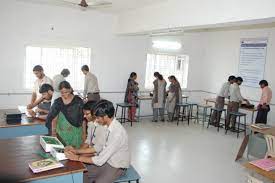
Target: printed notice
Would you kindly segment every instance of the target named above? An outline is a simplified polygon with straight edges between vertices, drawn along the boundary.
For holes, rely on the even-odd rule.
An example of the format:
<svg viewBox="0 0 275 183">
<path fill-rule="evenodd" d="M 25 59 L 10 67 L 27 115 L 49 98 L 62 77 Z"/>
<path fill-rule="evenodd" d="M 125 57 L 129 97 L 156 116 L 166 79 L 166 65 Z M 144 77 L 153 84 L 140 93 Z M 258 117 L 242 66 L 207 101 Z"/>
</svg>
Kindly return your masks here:
<svg viewBox="0 0 275 183">
<path fill-rule="evenodd" d="M 267 38 L 263 38 L 263 39 L 241 39 L 240 52 L 239 71 L 239 75 L 243 78 L 244 82 L 243 83 L 244 86 L 253 87 L 259 87 L 258 83 L 259 83 L 260 80 L 264 79 L 265 64 L 266 60 L 267 42 Z"/>
</svg>

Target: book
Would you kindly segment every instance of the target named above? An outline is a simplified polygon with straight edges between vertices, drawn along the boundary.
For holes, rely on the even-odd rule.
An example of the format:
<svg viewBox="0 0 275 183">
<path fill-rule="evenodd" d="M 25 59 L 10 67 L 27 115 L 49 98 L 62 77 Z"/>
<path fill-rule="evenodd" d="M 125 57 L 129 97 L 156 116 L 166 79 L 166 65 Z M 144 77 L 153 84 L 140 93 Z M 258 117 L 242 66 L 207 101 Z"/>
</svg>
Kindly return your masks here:
<svg viewBox="0 0 275 183">
<path fill-rule="evenodd" d="M 50 170 L 63 167 L 65 166 L 63 164 L 52 159 L 44 159 L 42 160 L 37 161 L 30 163 L 29 162 L 29 166 L 33 173 L 37 173 Z"/>
<path fill-rule="evenodd" d="M 262 159 L 258 160 L 252 161 L 249 163 L 257 167 L 266 171 L 270 171 L 275 169 L 275 161 L 274 161 L 271 159 Z"/>
<path fill-rule="evenodd" d="M 40 143 L 43 148 L 45 151 L 46 152 L 50 152 L 52 148 L 53 147 L 60 148 L 64 148 L 64 146 L 58 139 L 58 138 L 50 136 L 40 136 Z"/>
<path fill-rule="evenodd" d="M 260 123 L 256 124 L 252 124 L 251 126 L 258 129 L 267 129 L 271 128 L 271 126 L 266 124 Z"/>
<path fill-rule="evenodd" d="M 50 152 L 53 157 L 57 160 L 59 161 L 66 160 L 67 159 L 64 153 L 64 148 L 62 148 L 52 147 L 51 151 Z"/>
</svg>

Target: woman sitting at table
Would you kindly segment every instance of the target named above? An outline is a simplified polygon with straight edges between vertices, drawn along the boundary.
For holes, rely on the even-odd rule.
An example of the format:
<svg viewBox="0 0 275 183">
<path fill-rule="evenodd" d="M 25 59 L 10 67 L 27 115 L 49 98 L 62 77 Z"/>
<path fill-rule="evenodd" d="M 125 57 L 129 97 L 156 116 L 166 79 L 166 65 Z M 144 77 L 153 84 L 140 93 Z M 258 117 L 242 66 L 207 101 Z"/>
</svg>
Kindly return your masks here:
<svg viewBox="0 0 275 183">
<path fill-rule="evenodd" d="M 47 118 L 46 122 L 46 126 L 49 128 L 51 135 L 55 136 L 57 135 L 61 138 L 60 140 L 67 146 L 73 146 L 79 148 L 83 141 L 82 133 L 83 131 L 82 127 L 83 117 L 83 102 L 81 98 L 73 94 L 73 90 L 69 82 L 64 81 L 59 84 L 59 89 L 61 93 L 61 97 L 57 98 L 52 106 Z"/>
<path fill-rule="evenodd" d="M 171 75 L 173 76 L 169 76 L 168 78 L 171 83 L 169 87 L 168 94 L 167 98 L 166 107 L 168 114 L 168 121 L 172 121 L 173 119 L 173 114 L 177 103 L 183 102 L 182 101 L 182 93 L 180 84 L 177 80 L 175 76 Z M 178 112 L 180 111 L 176 111 L 176 117 Z"/>
</svg>

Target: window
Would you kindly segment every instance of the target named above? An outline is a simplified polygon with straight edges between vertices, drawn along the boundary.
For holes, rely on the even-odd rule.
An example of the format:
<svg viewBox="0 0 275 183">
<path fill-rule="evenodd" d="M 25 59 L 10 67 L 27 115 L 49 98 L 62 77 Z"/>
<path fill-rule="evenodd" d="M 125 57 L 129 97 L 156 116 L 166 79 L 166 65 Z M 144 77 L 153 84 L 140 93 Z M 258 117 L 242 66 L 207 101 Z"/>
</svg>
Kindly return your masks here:
<svg viewBox="0 0 275 183">
<path fill-rule="evenodd" d="M 83 89 L 84 83 L 84 77 L 81 71 L 81 66 L 85 64 L 89 66 L 91 61 L 91 48 L 75 47 L 66 47 L 62 48 L 52 47 L 39 47 L 27 46 L 26 49 L 25 75 L 25 85 L 26 89 L 33 89 L 33 84 L 36 79 L 34 75 L 32 70 L 35 65 L 41 65 L 44 69 L 46 75 L 51 78 L 55 75 L 60 73 L 64 67 L 70 69 L 70 75 L 66 79 L 72 86 L 75 90 L 79 90 Z"/>
<path fill-rule="evenodd" d="M 147 64 L 146 69 L 145 88 L 148 89 L 152 89 L 153 87 L 154 75 L 153 77 L 154 72 L 158 72 L 162 74 L 166 81 L 168 81 L 168 76 L 173 75 L 175 75 L 181 85 L 182 89 L 187 87 L 188 66 L 189 60 L 189 56 L 185 55 L 176 55 L 156 54 L 147 54 Z"/>
</svg>

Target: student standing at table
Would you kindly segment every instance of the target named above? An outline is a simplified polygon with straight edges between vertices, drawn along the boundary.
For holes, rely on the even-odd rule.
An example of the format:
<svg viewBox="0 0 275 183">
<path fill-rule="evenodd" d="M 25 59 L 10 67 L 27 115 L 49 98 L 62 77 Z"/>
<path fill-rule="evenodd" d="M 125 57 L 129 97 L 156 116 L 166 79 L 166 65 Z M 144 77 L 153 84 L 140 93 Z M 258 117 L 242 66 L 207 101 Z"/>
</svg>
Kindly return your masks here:
<svg viewBox="0 0 275 183">
<path fill-rule="evenodd" d="M 53 78 L 53 85 L 54 93 L 52 99 L 52 105 L 54 102 L 54 100 L 60 97 L 61 97 L 60 90 L 59 91 L 59 86 L 62 81 L 65 81 L 65 78 L 69 76 L 70 72 L 68 69 L 63 69 L 60 74 L 55 75 Z"/>
<path fill-rule="evenodd" d="M 31 100 L 30 104 L 27 105 L 27 109 L 31 109 L 33 108 L 43 101 L 43 99 L 40 93 L 39 92 L 40 87 L 44 84 L 46 83 L 52 85 L 52 80 L 44 74 L 44 70 L 42 66 L 38 65 L 36 65 L 35 67 L 34 65 L 33 71 L 34 75 L 38 78 L 37 79 L 34 83 L 34 87 L 33 88 Z"/>
<path fill-rule="evenodd" d="M 220 109 L 224 109 L 225 99 L 225 98 L 229 98 L 229 91 L 230 85 L 234 83 L 236 77 L 234 76 L 229 76 L 228 81 L 223 84 L 218 94 L 216 99 L 215 108 Z M 213 126 L 216 126 L 218 122 L 221 117 L 221 114 L 217 114 L 217 113 L 215 110 L 211 116 L 211 123 L 215 125 Z"/>
<path fill-rule="evenodd" d="M 128 78 L 127 86 L 125 94 L 124 102 L 128 103 L 132 105 L 128 110 L 128 119 L 131 121 L 135 121 L 136 111 L 137 106 L 138 108 L 138 93 L 139 89 L 138 84 L 136 81 L 137 77 L 137 74 L 134 72 L 133 71 L 130 75 L 129 80 Z"/>
<path fill-rule="evenodd" d="M 55 100 L 51 108 L 46 120 L 46 125 L 50 131 L 51 135 L 56 136 L 57 134 L 66 145 L 70 145 L 79 148 L 82 143 L 82 135 L 83 131 L 82 127 L 83 117 L 83 102 L 81 98 L 73 94 L 73 90 L 69 82 L 65 81 L 60 83 L 59 89 L 61 93 L 61 97 Z"/>
<path fill-rule="evenodd" d="M 48 101 L 51 101 L 53 94 L 53 87 L 51 85 L 47 84 L 44 84 L 40 87 L 39 92 L 42 96 L 43 100 L 40 104 L 38 104 L 37 108 L 35 110 L 29 109 L 28 112 L 32 117 L 34 117 L 45 120 L 46 119 L 48 114 L 50 110 L 51 104 L 52 103 Z M 47 102 L 42 102 L 45 100 Z"/>
<path fill-rule="evenodd" d="M 154 74 L 155 79 L 156 78 L 153 83 L 154 86 L 152 103 L 153 113 L 153 122 L 157 122 L 158 120 L 158 115 L 160 115 L 161 121 L 165 121 L 164 116 L 164 112 L 166 97 L 166 86 L 167 84 L 163 77 L 160 73 L 156 72 Z"/>
<path fill-rule="evenodd" d="M 182 93 L 180 84 L 177 80 L 175 76 L 171 75 L 173 76 L 169 76 L 168 78 L 170 82 L 171 83 L 169 87 L 167 99 L 166 104 L 166 106 L 168 114 L 168 121 L 172 121 L 174 111 L 175 111 L 176 104 L 182 102 Z M 177 113 L 180 111 L 176 111 L 176 115 L 177 117 Z"/>
<path fill-rule="evenodd" d="M 89 67 L 87 65 L 83 65 L 81 68 L 82 71 L 85 76 L 84 87 L 83 97 L 86 98 L 87 96 L 88 101 L 99 101 L 100 99 L 100 93 L 99 95 L 100 90 L 99 90 L 97 77 L 89 71 Z"/>
<path fill-rule="evenodd" d="M 241 77 L 237 77 L 234 82 L 234 83 L 230 85 L 229 89 L 229 93 L 230 97 L 229 102 L 227 109 L 227 115 L 228 117 L 230 112 L 238 112 L 240 104 L 243 102 L 241 101 L 246 101 L 248 104 L 248 100 L 243 98 L 240 91 L 240 87 L 238 87 L 242 84 L 243 80 Z M 231 122 L 231 127 L 234 131 L 235 127 L 236 117 L 231 116 L 230 120 L 227 116 L 226 124 L 226 129 L 227 127 L 228 129 Z"/>
<path fill-rule="evenodd" d="M 267 117 L 268 113 L 270 110 L 270 105 L 269 107 L 272 97 L 272 90 L 268 86 L 268 82 L 265 80 L 261 80 L 259 83 L 260 86 L 262 90 L 262 93 L 259 104 L 257 107 L 257 111 L 258 110 L 256 119 L 255 123 L 262 123 L 266 124 L 267 122 Z"/>
<path fill-rule="evenodd" d="M 95 148 L 91 147 L 84 150 L 77 150 L 71 147 L 65 147 L 65 154 L 68 159 L 75 161 L 79 161 L 88 164 L 86 165 L 88 172 L 84 174 L 84 183 L 112 183 L 119 177 L 124 174 L 126 170 L 130 165 L 130 154 L 128 144 L 128 136 L 126 131 L 122 125 L 114 117 L 115 110 L 113 105 L 110 101 L 103 100 L 98 102 L 95 108 L 95 113 L 97 120 L 99 124 L 104 126 L 106 125 L 108 129 L 105 141 L 105 144 L 101 152 L 97 152 Z M 87 156 L 87 154 L 98 154 L 94 156 Z"/>
</svg>

